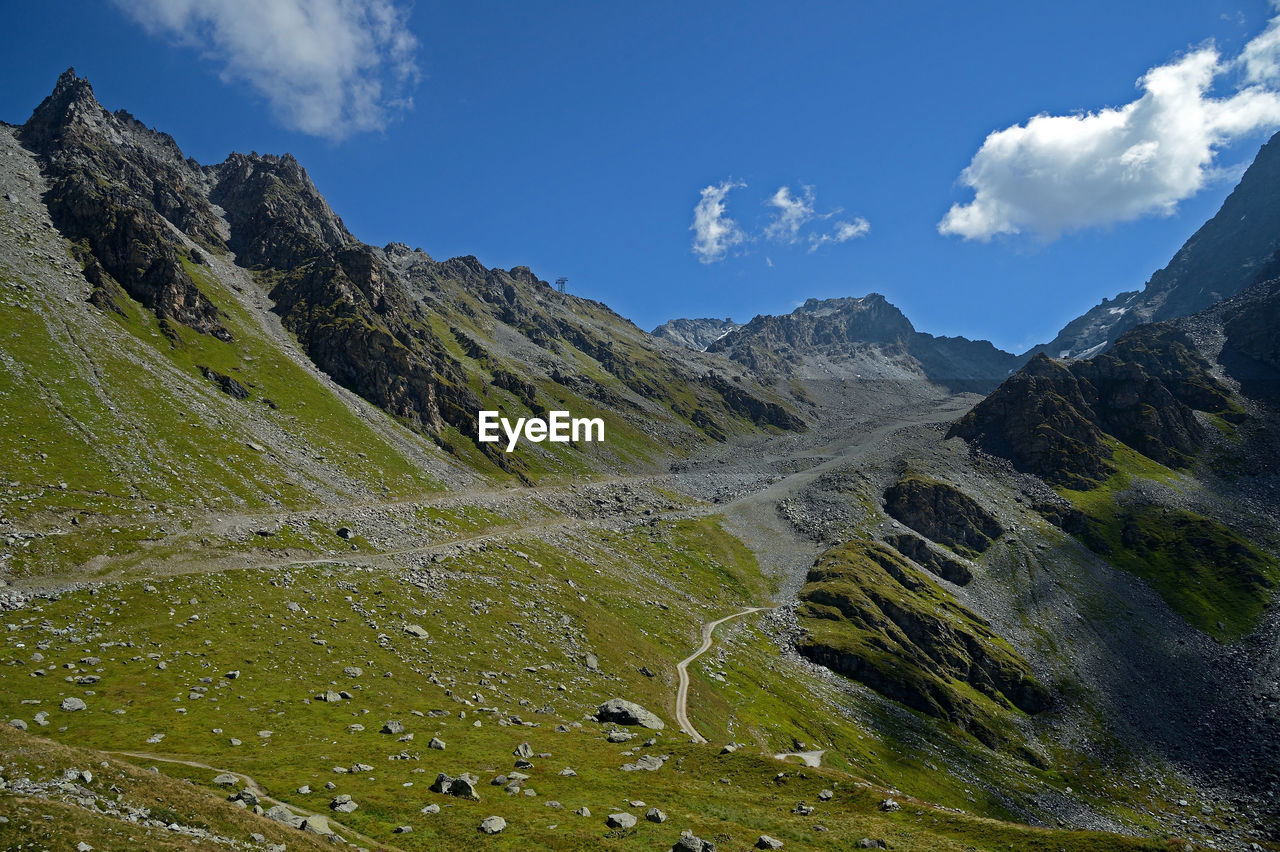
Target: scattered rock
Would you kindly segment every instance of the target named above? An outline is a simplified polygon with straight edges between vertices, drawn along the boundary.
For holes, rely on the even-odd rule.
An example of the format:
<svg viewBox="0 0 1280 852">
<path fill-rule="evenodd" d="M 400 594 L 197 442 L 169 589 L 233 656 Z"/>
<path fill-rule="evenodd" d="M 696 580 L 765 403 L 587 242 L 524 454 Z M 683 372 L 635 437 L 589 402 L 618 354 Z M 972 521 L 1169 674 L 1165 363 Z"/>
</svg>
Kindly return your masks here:
<svg viewBox="0 0 1280 852">
<path fill-rule="evenodd" d="M 887 849 L 887 842 L 879 838 L 875 839 L 864 837 L 857 842 L 856 847 L 860 849 Z"/>
<path fill-rule="evenodd" d="M 901 805 L 892 798 L 887 798 L 880 803 L 879 808 L 881 811 L 892 812 L 897 811 L 901 809 Z"/>
<path fill-rule="evenodd" d="M 755 848 L 765 850 L 781 849 L 784 845 L 782 841 L 767 835 L 762 834 L 757 840 L 755 844 Z"/>
<path fill-rule="evenodd" d="M 834 797 L 834 791 L 828 789 L 824 789 L 819 792 L 818 796 L 819 800 L 824 802 L 829 801 Z"/>
<path fill-rule="evenodd" d="M 479 831 L 486 834 L 491 835 L 497 834 L 503 831 L 507 826 L 506 820 L 500 816 L 490 816 L 481 821 Z"/>
<path fill-rule="evenodd" d="M 397 735 L 403 734 L 405 731 L 403 724 L 397 720 L 388 720 L 382 727 L 380 732 L 384 734 Z"/>
<path fill-rule="evenodd" d="M 574 811 L 575 814 L 584 817 L 590 817 L 591 813 L 589 809 L 585 806 L 579 808 Z"/>
<path fill-rule="evenodd" d="M 429 638 L 429 634 L 425 629 L 418 625 L 414 624 L 406 624 L 403 628 L 404 633 L 416 638 L 425 639 Z"/>
<path fill-rule="evenodd" d="M 513 756 L 520 758 L 530 758 L 533 754 L 533 750 L 528 742 L 523 742 L 513 750 Z"/>
<path fill-rule="evenodd" d="M 646 820 L 655 823 L 664 823 L 668 818 L 666 813 L 656 807 L 652 807 L 647 810 L 645 816 Z"/>
<path fill-rule="evenodd" d="M 228 773 L 223 773 L 216 776 L 213 780 L 213 784 L 220 786 L 236 786 L 239 782 L 238 776 Z"/>
<path fill-rule="evenodd" d="M 75 697 L 67 697 L 61 702 L 60 706 L 63 711 L 72 712 L 83 710 L 88 707 L 83 700 Z"/>
<path fill-rule="evenodd" d="M 606 820 L 606 824 L 612 828 L 628 829 L 634 827 L 638 821 L 634 815 L 624 812 L 620 812 L 609 815 Z"/>
<path fill-rule="evenodd" d="M 441 750 L 445 750 L 446 746 L 445 742 L 436 737 L 434 737 L 429 741 L 428 746 L 430 749 Z"/>
<path fill-rule="evenodd" d="M 430 815 L 439 814 L 441 809 L 439 805 L 434 803 L 424 806 L 419 813 Z"/>
</svg>

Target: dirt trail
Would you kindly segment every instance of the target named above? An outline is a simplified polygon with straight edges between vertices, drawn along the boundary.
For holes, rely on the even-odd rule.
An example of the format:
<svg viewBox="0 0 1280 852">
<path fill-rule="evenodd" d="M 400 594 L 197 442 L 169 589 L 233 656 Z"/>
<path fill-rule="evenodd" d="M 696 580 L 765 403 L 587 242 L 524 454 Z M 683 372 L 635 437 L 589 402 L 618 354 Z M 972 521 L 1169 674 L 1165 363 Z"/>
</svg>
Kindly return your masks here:
<svg viewBox="0 0 1280 852">
<path fill-rule="evenodd" d="M 713 640 L 712 634 L 716 626 L 729 620 L 767 609 L 767 607 L 751 607 L 705 624 L 702 628 L 702 643 L 695 652 L 677 664 L 679 680 L 676 702 L 676 718 L 681 730 L 695 742 L 706 743 L 706 739 L 699 734 L 692 724 L 688 716 L 687 707 L 688 692 L 690 683 L 687 667 L 711 647 Z"/>
<path fill-rule="evenodd" d="M 261 800 L 270 803 L 283 805 L 303 817 L 318 816 L 323 817 L 331 827 L 370 845 L 374 849 L 390 852 L 405 852 L 397 847 L 380 842 L 360 833 L 337 821 L 330 815 L 313 812 L 299 806 L 275 798 L 265 793 L 261 785 L 252 777 L 242 773 L 215 767 L 196 761 L 166 757 L 154 753 L 121 751 L 107 751 L 103 753 L 136 759 L 181 765 L 210 771 L 219 774 L 227 774 L 235 776 L 243 781 L 247 789 Z"/>
</svg>

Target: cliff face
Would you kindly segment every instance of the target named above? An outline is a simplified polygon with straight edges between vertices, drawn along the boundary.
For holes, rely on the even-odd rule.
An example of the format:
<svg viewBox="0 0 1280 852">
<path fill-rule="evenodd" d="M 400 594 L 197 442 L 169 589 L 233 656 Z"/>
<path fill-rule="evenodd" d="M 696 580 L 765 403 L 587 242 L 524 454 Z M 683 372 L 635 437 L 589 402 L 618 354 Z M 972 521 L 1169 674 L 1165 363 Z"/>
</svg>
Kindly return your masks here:
<svg viewBox="0 0 1280 852">
<path fill-rule="evenodd" d="M 200 189 L 204 178 L 196 166 L 184 159 L 171 137 L 148 130 L 123 111 L 111 115 L 97 103 L 89 83 L 68 70 L 19 132 L 21 142 L 39 155 L 50 186 L 45 200 L 54 223 L 78 248 L 88 279 L 96 286 L 95 303 L 110 305 L 124 292 L 166 320 L 178 322 L 225 340 L 230 338 L 218 309 L 201 292 L 182 263 L 198 260 L 171 231 L 171 226 L 195 242 L 215 249 L 224 247 L 215 216 Z"/>
</svg>

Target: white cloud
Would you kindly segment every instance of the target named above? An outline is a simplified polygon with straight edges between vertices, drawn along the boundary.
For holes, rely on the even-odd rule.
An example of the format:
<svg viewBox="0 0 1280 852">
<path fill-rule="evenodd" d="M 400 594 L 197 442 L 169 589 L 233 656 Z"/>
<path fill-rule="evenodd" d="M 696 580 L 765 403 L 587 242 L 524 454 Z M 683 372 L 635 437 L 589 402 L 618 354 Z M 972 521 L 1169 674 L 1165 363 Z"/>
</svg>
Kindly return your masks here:
<svg viewBox="0 0 1280 852">
<path fill-rule="evenodd" d="M 824 213 L 816 213 L 814 188 L 810 186 L 802 186 L 800 195 L 795 195 L 788 186 L 782 186 L 763 203 L 777 212 L 762 230 L 746 233 L 735 221 L 726 215 L 725 198 L 731 189 L 745 187 L 744 183 L 727 181 L 703 189 L 694 213 L 694 222 L 691 228 L 696 234 L 693 250 L 702 263 L 711 263 L 724 259 L 732 246 L 761 239 L 787 245 L 808 242 L 810 253 L 829 243 L 843 243 L 866 234 L 871 227 L 865 218 L 857 217 L 850 221 L 836 221 L 833 230 L 828 233 L 806 231 L 806 225 L 831 219 L 842 212 L 840 208 Z M 765 257 L 767 266 L 774 266 L 771 258 Z"/>
<path fill-rule="evenodd" d="M 1280 125 L 1280 95 L 1265 85 L 1280 79 L 1280 24 L 1276 20 L 1246 47 L 1237 61 L 1224 61 L 1212 46 L 1200 48 L 1170 63 L 1150 69 L 1138 82 L 1142 96 L 1123 106 L 1070 116 L 1039 115 L 1026 122 L 990 134 L 959 179 L 976 193 L 970 203 L 953 205 L 938 226 L 939 233 L 984 241 L 996 235 L 1033 231 L 1049 239 L 1069 230 L 1132 220 L 1145 215 L 1168 215 L 1215 176 L 1214 161 L 1218 148 L 1244 133 Z M 1242 85 L 1227 98 L 1208 95 L 1215 79 L 1234 69 L 1241 70 Z"/>
<path fill-rule="evenodd" d="M 693 252 L 703 264 L 710 264 L 723 259 L 732 247 L 745 241 L 746 235 L 734 220 L 725 215 L 726 210 L 724 200 L 729 191 L 735 188 L 745 187 L 744 183 L 729 180 L 717 185 L 710 185 L 701 190 L 701 197 L 694 211 L 694 221 L 690 227 L 695 233 Z"/>
<path fill-rule="evenodd" d="M 809 186 L 802 187 L 803 193 L 799 198 L 792 195 L 788 186 L 782 186 L 766 201 L 766 205 L 776 208 L 778 212 L 776 218 L 765 227 L 764 236 L 769 239 L 781 242 L 794 243 L 800 241 L 799 232 L 804 225 L 815 217 L 813 188 Z"/>
<path fill-rule="evenodd" d="M 408 12 L 388 0 L 115 0 L 116 4 L 151 33 L 177 38 L 182 44 L 201 49 L 205 56 L 223 65 L 223 80 L 244 82 L 263 95 L 283 124 L 309 134 L 338 140 L 356 132 L 382 129 L 398 113 L 413 106 L 409 93 L 420 75 L 414 60 L 418 42 L 406 25 Z"/>
<path fill-rule="evenodd" d="M 809 238 L 810 246 L 809 251 L 813 252 L 827 243 L 843 243 L 866 235 L 870 229 L 870 223 L 865 218 L 857 217 L 852 222 L 844 221 L 837 221 L 833 232 L 826 234 L 811 234 Z"/>
</svg>

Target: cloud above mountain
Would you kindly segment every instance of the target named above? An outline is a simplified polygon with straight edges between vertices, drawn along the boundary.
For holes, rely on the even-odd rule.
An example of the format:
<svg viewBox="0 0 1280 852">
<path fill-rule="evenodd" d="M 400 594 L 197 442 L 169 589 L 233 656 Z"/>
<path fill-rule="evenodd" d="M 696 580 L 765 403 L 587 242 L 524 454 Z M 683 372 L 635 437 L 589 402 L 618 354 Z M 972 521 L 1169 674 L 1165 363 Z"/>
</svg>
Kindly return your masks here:
<svg viewBox="0 0 1280 852">
<path fill-rule="evenodd" d="M 288 127 L 312 135 L 339 140 L 356 132 L 383 130 L 398 113 L 412 107 L 411 93 L 420 76 L 414 57 L 419 43 L 407 27 L 408 10 L 386 0 L 172 0 L 116 0 L 116 5 L 152 34 L 173 38 L 220 66 L 224 81 L 245 83 L 264 97 L 279 120 Z"/>
<path fill-rule="evenodd" d="M 812 186 L 802 186 L 798 194 L 788 186 L 782 186 L 764 201 L 764 206 L 772 210 L 771 218 L 758 230 L 748 233 L 727 215 L 725 198 L 730 190 L 747 186 L 744 182 L 726 181 L 720 184 L 705 187 L 694 211 L 694 221 L 690 228 L 696 233 L 692 251 L 702 263 L 708 264 L 723 260 L 734 246 L 761 240 L 783 245 L 807 244 L 811 253 L 825 245 L 843 243 L 868 233 L 870 226 L 866 218 L 854 217 L 852 221 L 835 220 L 830 228 L 812 228 L 812 223 L 830 221 L 843 212 L 840 208 L 819 214 L 815 207 L 815 192 Z M 771 260 L 766 259 L 769 266 L 773 265 Z"/>
<path fill-rule="evenodd" d="M 1274 18 L 1265 32 L 1250 42 L 1236 59 L 1224 59 L 1213 45 L 1199 48 L 1167 64 L 1150 69 L 1137 82 L 1142 95 L 1126 105 L 1075 115 L 1037 115 L 1026 122 L 991 133 L 962 173 L 959 182 L 975 191 L 971 202 L 953 205 L 938 225 L 939 233 L 986 241 L 997 235 L 1031 232 L 1050 240 L 1067 231 L 1133 220 L 1148 215 L 1171 215 L 1179 202 L 1197 193 L 1214 175 L 1218 149 L 1247 133 L 1280 126 L 1280 94 L 1271 87 L 1280 79 L 1280 29 Z M 1210 95 L 1216 81 L 1233 74 L 1239 84 L 1224 98 Z"/>
<path fill-rule="evenodd" d="M 689 228 L 695 232 L 693 252 L 701 263 L 708 264 L 725 259 L 730 248 L 743 242 L 747 237 L 735 221 L 726 215 L 725 197 L 734 188 L 745 187 L 744 183 L 728 180 L 716 185 L 709 185 L 701 191 L 700 199 L 695 207 L 693 224 Z"/>
</svg>

